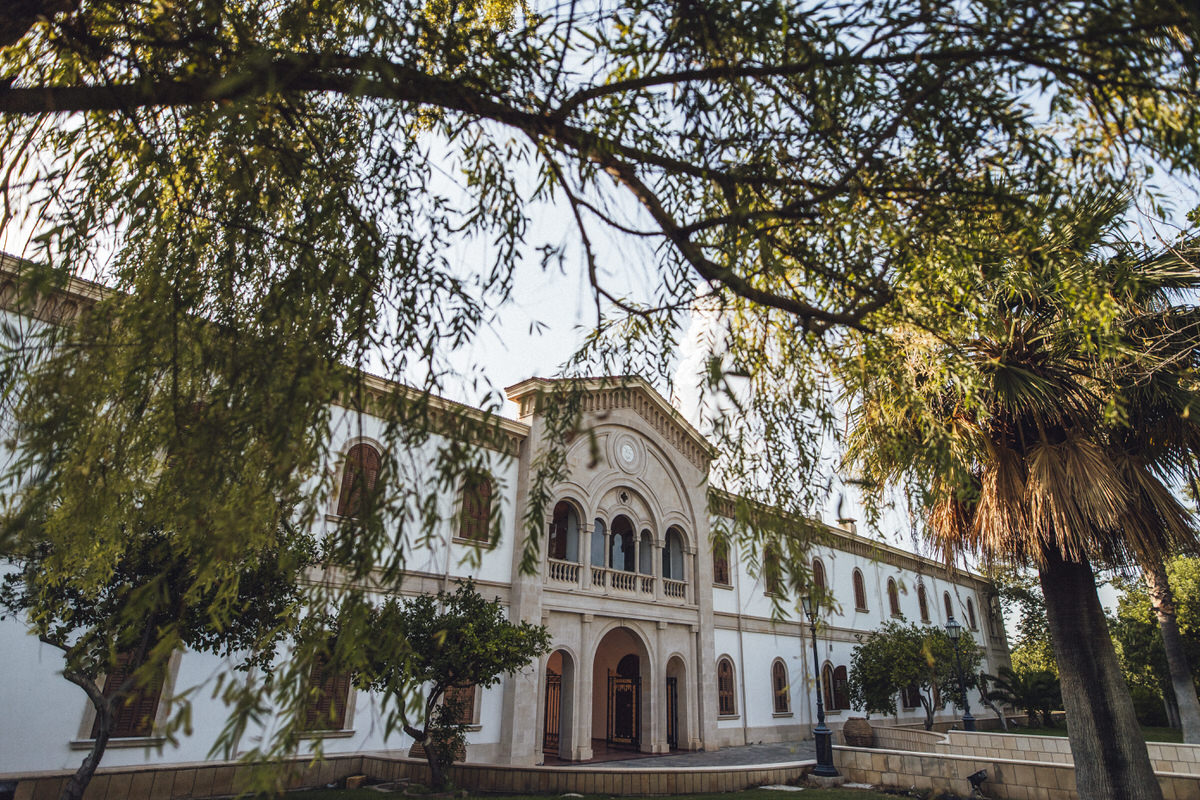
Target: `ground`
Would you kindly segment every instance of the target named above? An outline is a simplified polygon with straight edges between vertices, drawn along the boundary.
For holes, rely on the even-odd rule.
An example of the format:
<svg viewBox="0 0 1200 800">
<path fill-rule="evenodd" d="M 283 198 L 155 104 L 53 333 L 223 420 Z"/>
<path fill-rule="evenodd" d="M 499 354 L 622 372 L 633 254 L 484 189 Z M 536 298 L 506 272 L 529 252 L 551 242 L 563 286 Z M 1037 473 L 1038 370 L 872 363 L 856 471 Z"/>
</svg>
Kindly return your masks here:
<svg viewBox="0 0 1200 800">
<path fill-rule="evenodd" d="M 731 794 L 736 795 L 736 800 L 790 800 L 794 795 L 797 800 L 897 800 L 897 795 L 875 791 L 854 789 L 825 789 L 805 788 L 797 792 L 761 789 L 754 789 L 728 794 L 673 795 L 673 800 L 731 800 Z M 371 789 L 341 790 L 322 789 L 287 793 L 286 800 L 379 800 L 383 798 L 393 798 L 410 797 L 400 792 L 382 793 Z M 471 795 L 467 800 L 558 800 L 559 795 L 522 795 L 510 796 L 488 795 Z M 608 796 L 586 796 L 582 800 L 614 800 Z M 573 796 L 571 800 L 580 800 L 579 796 Z"/>
</svg>

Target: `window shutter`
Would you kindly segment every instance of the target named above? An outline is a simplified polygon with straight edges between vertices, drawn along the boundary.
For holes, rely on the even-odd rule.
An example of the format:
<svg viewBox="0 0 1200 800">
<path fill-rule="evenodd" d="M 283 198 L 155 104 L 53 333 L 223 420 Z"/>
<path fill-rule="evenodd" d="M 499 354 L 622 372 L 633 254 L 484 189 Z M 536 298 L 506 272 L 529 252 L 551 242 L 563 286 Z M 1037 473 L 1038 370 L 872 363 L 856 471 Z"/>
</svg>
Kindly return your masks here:
<svg viewBox="0 0 1200 800">
<path fill-rule="evenodd" d="M 351 447 L 346 456 L 342 484 L 340 488 L 337 510 L 339 516 L 356 517 L 361 513 L 364 499 L 374 491 L 381 466 L 381 456 L 375 448 L 367 444 L 360 443 Z"/>
<path fill-rule="evenodd" d="M 151 736 L 163 685 L 163 676 L 159 675 L 149 685 L 115 703 L 114 714 L 110 734 L 110 738 L 139 738 Z M 130 661 L 129 654 L 121 654 L 113 668 L 106 676 L 102 692 L 107 697 L 114 696 L 136 667 Z M 99 719 L 93 723 L 91 737 L 95 738 L 99 731 Z"/>
</svg>

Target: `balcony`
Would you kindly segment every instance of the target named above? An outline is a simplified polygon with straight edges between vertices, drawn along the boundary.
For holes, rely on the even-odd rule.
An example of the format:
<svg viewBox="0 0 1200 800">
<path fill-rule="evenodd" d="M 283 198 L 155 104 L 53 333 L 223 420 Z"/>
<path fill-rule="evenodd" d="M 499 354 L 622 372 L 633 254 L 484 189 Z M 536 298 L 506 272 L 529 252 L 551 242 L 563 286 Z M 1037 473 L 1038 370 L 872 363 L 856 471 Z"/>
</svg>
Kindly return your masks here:
<svg viewBox="0 0 1200 800">
<path fill-rule="evenodd" d="M 560 588 L 572 588 L 595 594 L 651 601 L 662 601 L 680 604 L 688 603 L 687 581 L 662 578 L 657 576 L 593 565 L 587 566 L 575 562 L 556 559 L 547 559 L 546 584 Z"/>
</svg>

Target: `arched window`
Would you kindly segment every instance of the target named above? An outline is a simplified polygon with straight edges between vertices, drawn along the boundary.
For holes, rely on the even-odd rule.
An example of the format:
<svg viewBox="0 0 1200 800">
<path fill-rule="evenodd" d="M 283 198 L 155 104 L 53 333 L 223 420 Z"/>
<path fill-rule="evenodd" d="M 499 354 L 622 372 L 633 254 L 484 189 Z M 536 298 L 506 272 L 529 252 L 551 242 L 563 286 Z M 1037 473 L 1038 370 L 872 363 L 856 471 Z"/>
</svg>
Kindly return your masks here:
<svg viewBox="0 0 1200 800">
<path fill-rule="evenodd" d="M 722 657 L 718 662 L 717 671 L 719 711 L 719 716 L 733 716 L 737 715 L 736 702 L 736 696 L 733 663 L 728 657 Z"/>
<path fill-rule="evenodd" d="M 868 611 L 865 583 L 861 570 L 855 568 L 853 572 L 853 582 L 856 610 L 861 611 Z"/>
<path fill-rule="evenodd" d="M 971 630 L 977 630 L 977 625 L 975 611 L 972 599 L 968 597 L 967 602 L 967 612 L 969 625 Z"/>
<path fill-rule="evenodd" d="M 671 527 L 667 533 L 662 555 L 663 562 L 662 567 L 663 578 L 674 580 L 684 580 L 685 576 L 682 535 L 677 528 Z"/>
<path fill-rule="evenodd" d="M 930 622 L 927 594 L 924 585 L 920 584 L 917 591 L 920 616 L 922 621 L 927 623 Z"/>
<path fill-rule="evenodd" d="M 347 517 L 358 517 L 362 511 L 364 506 L 364 499 L 369 498 L 375 487 L 381 464 L 381 458 L 379 452 L 369 444 L 360 443 L 351 447 L 346 455 L 337 505 L 337 515 Z"/>
<path fill-rule="evenodd" d="M 594 521 L 591 537 L 591 565 L 601 567 L 605 566 L 605 536 L 606 526 L 602 519 L 597 518 Z"/>
<path fill-rule="evenodd" d="M 901 616 L 898 590 L 897 585 L 894 579 L 889 578 L 887 585 L 887 592 L 891 616 L 896 617 Z"/>
<path fill-rule="evenodd" d="M 790 713 L 790 689 L 786 666 L 781 659 L 776 659 L 772 665 L 771 671 L 773 694 L 773 704 L 774 712 L 778 714 Z"/>
<path fill-rule="evenodd" d="M 833 695 L 836 709 L 850 709 L 848 685 L 848 672 L 846 666 L 842 665 L 837 667 L 833 673 Z"/>
<path fill-rule="evenodd" d="M 574 562 L 578 561 L 579 518 L 572 504 L 564 500 L 557 503 L 554 509 L 548 547 L 549 558 Z"/>
<path fill-rule="evenodd" d="M 822 561 L 818 558 L 814 558 L 812 562 L 812 583 L 817 595 L 823 602 L 827 600 L 827 586 L 825 569 Z"/>
<path fill-rule="evenodd" d="M 638 554 L 639 561 L 638 568 L 639 573 L 647 575 L 652 574 L 653 564 L 653 538 L 649 530 L 643 530 L 640 535 Z"/>
<path fill-rule="evenodd" d="M 474 472 L 466 476 L 463 487 L 459 537 L 464 540 L 479 542 L 487 542 L 490 537 L 489 529 L 491 520 L 493 487 L 491 479 L 486 473 Z"/>
<path fill-rule="evenodd" d="M 729 561 L 729 543 L 723 538 L 718 538 L 713 541 L 712 549 L 713 565 L 713 579 L 715 585 L 732 586 Z"/>
<path fill-rule="evenodd" d="M 635 571 L 635 551 L 633 525 L 626 516 L 619 516 L 613 521 L 612 528 L 609 562 L 609 566 L 613 569 L 629 572 Z"/>
<path fill-rule="evenodd" d="M 944 602 L 944 607 L 947 621 L 954 616 L 953 611 L 953 607 L 950 595 L 948 592 L 944 592 L 943 598 Z"/>
<path fill-rule="evenodd" d="M 821 676 L 823 699 L 824 704 L 827 710 L 832 711 L 837 710 L 834 696 L 833 685 L 833 668 L 831 664 L 826 662 L 822 668 Z"/>
</svg>

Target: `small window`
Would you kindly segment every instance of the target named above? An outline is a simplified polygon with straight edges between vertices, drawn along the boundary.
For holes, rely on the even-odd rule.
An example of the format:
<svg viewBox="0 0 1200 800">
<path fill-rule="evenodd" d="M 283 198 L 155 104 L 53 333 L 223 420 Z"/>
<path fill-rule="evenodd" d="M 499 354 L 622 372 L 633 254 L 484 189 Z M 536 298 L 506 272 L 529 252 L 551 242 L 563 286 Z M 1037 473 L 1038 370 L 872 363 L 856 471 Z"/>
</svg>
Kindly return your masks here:
<svg viewBox="0 0 1200 800">
<path fill-rule="evenodd" d="M 918 601 L 921 620 L 926 623 L 930 622 L 927 593 L 923 584 L 918 585 Z"/>
<path fill-rule="evenodd" d="M 903 709 L 913 709 L 921 706 L 920 693 L 920 689 L 914 684 L 904 688 L 901 693 L 901 701 Z"/>
<path fill-rule="evenodd" d="M 493 486 L 490 477 L 482 473 L 472 473 L 466 477 L 463 488 L 459 538 L 476 542 L 488 542 L 490 538 L 490 524 L 492 509 Z"/>
<path fill-rule="evenodd" d="M 347 517 L 358 517 L 364 509 L 364 505 L 374 491 L 381 465 L 381 458 L 379 452 L 369 444 L 360 443 L 351 447 L 346 456 L 338 499 L 337 515 Z"/>
<path fill-rule="evenodd" d="M 730 658 L 724 657 L 719 660 L 717 672 L 718 686 L 719 716 L 733 716 L 737 715 L 734 673 L 733 665 Z"/>
<path fill-rule="evenodd" d="M 783 714 L 790 713 L 790 689 L 786 667 L 782 660 L 776 659 L 772 666 L 773 707 L 776 714 Z"/>
<path fill-rule="evenodd" d="M 967 598 L 967 613 L 969 625 L 971 630 L 977 630 L 977 624 L 974 606 L 971 598 Z"/>
<path fill-rule="evenodd" d="M 846 710 L 850 709 L 848 682 L 848 674 L 847 667 L 843 665 L 834 669 L 833 674 L 833 694 L 835 707 L 840 710 Z"/>
<path fill-rule="evenodd" d="M 947 621 L 954 617 L 952 603 L 950 595 L 948 592 L 944 592 L 943 598 L 944 602 L 944 607 Z"/>
<path fill-rule="evenodd" d="M 853 572 L 853 582 L 856 606 L 856 610 L 861 611 L 868 611 L 865 583 L 862 572 L 856 568 Z"/>
<path fill-rule="evenodd" d="M 151 737 L 165 678 L 158 674 L 149 684 L 139 689 L 124 687 L 125 701 L 116 703 L 110 734 L 110 738 L 140 738 Z M 110 698 L 122 691 L 122 686 L 136 669 L 128 654 L 121 654 L 110 673 L 106 675 L 102 691 L 103 695 Z M 93 739 L 98 735 L 100 722 L 98 718 L 93 724 L 91 735 Z"/>
<path fill-rule="evenodd" d="M 894 579 L 888 578 L 887 589 L 890 611 L 892 617 L 900 617 L 901 613 L 899 599 L 898 587 Z"/>
<path fill-rule="evenodd" d="M 712 553 L 713 557 L 713 580 L 715 584 L 726 586 L 732 585 L 729 561 L 729 543 L 723 538 L 718 538 L 713 541 Z"/>
<path fill-rule="evenodd" d="M 476 686 L 472 685 L 465 687 L 449 687 L 445 690 L 443 702 L 454 714 L 454 721 L 461 725 L 473 725 L 477 723 L 476 712 Z"/>
<path fill-rule="evenodd" d="M 351 675 L 347 672 L 334 672 L 329 669 L 328 660 L 319 656 L 314 662 L 310 671 L 309 682 L 310 693 L 306 701 L 302 723 L 302 729 L 306 731 L 343 730 L 346 724 L 351 682 Z"/>
<path fill-rule="evenodd" d="M 814 558 L 812 564 L 812 582 L 819 599 L 823 602 L 827 599 L 827 585 L 825 568 L 822 561 L 818 558 Z"/>
<path fill-rule="evenodd" d="M 610 547 L 610 558 L 609 565 L 612 569 L 633 573 L 635 565 L 635 555 L 634 534 L 632 524 L 626 516 L 618 516 L 613 520 Z"/>
</svg>

